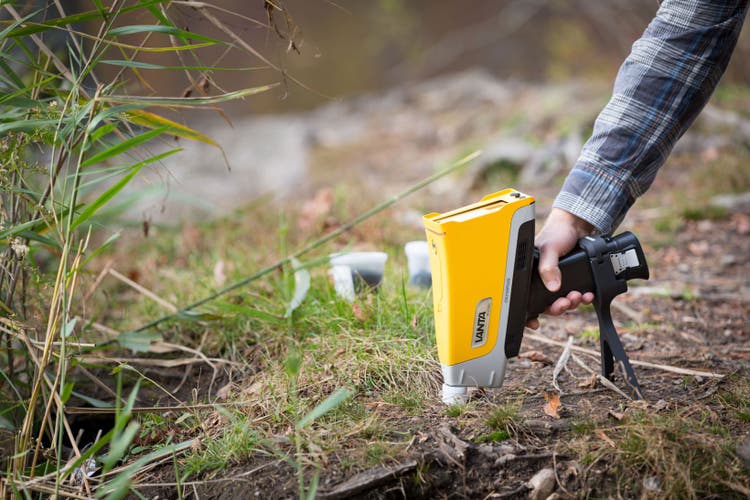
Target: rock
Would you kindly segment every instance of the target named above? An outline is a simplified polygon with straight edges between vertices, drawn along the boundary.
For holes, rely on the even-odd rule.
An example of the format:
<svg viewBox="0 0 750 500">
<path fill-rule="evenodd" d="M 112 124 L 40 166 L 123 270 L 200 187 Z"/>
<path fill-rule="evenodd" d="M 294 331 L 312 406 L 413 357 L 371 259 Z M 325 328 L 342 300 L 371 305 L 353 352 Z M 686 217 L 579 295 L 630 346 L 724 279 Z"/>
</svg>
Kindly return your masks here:
<svg viewBox="0 0 750 500">
<path fill-rule="evenodd" d="M 558 492 L 554 492 L 545 499 L 548 500 L 561 500 L 570 498 Z"/>
<path fill-rule="evenodd" d="M 503 466 L 510 462 L 511 462 L 517 458 L 518 457 L 514 454 L 510 453 L 499 457 L 495 462 L 494 465 L 497 466 Z"/>
<path fill-rule="evenodd" d="M 550 496 L 556 487 L 556 480 L 554 470 L 550 468 L 544 468 L 539 471 L 529 480 L 528 485 L 530 489 L 529 496 L 529 500 L 543 500 Z"/>
<path fill-rule="evenodd" d="M 734 194 L 727 194 L 717 195 L 711 198 L 711 205 L 724 208 L 730 210 L 732 210 L 745 205 L 750 205 L 750 192 L 744 192 L 746 193 Z"/>
<path fill-rule="evenodd" d="M 646 476 L 643 480 L 643 487 L 646 492 L 654 493 L 658 493 L 661 489 L 660 482 L 658 478 L 654 476 Z"/>
</svg>

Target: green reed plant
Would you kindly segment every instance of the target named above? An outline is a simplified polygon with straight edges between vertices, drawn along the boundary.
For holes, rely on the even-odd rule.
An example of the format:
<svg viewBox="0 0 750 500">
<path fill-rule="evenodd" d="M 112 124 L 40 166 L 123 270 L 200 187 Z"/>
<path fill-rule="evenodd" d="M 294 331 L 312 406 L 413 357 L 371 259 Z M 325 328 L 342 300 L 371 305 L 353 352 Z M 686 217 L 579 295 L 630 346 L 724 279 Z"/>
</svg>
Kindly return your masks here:
<svg viewBox="0 0 750 500">
<path fill-rule="evenodd" d="M 79 449 L 64 410 L 74 388 L 69 373 L 87 347 L 79 339 L 87 324 L 81 318 L 80 279 L 94 258 L 118 238 L 107 227 L 98 217 L 105 207 L 143 171 L 152 168 L 181 149 L 171 146 L 154 155 L 146 149 L 162 139 L 179 138 L 219 146 L 213 139 L 174 120 L 174 109 L 218 109 L 218 104 L 270 90 L 275 82 L 208 95 L 202 82 L 216 82 L 222 71 L 251 71 L 259 67 L 227 68 L 202 63 L 207 50 L 234 52 L 260 60 L 264 68 L 277 68 L 230 29 L 217 12 L 229 17 L 235 14 L 203 2 L 194 9 L 222 33 L 222 39 L 180 29 L 174 20 L 174 2 L 164 0 L 112 1 L 109 6 L 98 0 L 91 0 L 88 10 L 71 12 L 64 1 L 0 1 L 0 247 L 0 414 L 4 428 L 12 428 L 17 438 L 1 484 L 1 494 L 38 491 L 60 495 L 64 479 L 106 444 L 105 474 L 123 457 L 137 426 L 129 420 L 128 406 L 114 408 L 116 428 L 86 451 Z M 144 96 L 128 92 L 135 80 L 148 90 L 146 71 L 175 71 L 203 95 L 193 96 Z M 121 477 L 110 484 L 106 474 L 90 484 L 84 479 L 87 494 L 121 495 L 128 482 Z M 178 61 L 163 65 L 143 62 L 144 53 Z M 104 65 L 117 70 L 105 81 L 100 75 Z M 38 473 L 41 465 L 56 472 L 41 480 Z M 65 462 L 62 443 L 73 448 L 73 457 Z M 283 11 L 283 4 L 276 2 L 270 8 Z M 284 38 L 283 30 L 273 30 Z M 180 445 L 163 453 L 173 453 Z"/>
</svg>

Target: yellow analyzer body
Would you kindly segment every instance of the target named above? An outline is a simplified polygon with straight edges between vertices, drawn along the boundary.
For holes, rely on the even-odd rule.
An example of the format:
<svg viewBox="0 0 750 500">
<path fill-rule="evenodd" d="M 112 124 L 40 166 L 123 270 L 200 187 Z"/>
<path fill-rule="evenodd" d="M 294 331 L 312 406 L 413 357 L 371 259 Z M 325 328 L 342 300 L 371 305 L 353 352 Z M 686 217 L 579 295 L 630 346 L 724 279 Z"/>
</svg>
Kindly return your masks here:
<svg viewBox="0 0 750 500">
<path fill-rule="evenodd" d="M 430 254 L 437 347 L 444 378 L 443 399 L 448 403 L 458 401 L 469 386 L 498 387 L 502 385 L 507 359 L 518 354 L 525 323 L 533 263 L 534 219 L 534 198 L 513 189 L 506 189 L 483 197 L 479 202 L 445 213 L 430 213 L 423 217 Z"/>
</svg>

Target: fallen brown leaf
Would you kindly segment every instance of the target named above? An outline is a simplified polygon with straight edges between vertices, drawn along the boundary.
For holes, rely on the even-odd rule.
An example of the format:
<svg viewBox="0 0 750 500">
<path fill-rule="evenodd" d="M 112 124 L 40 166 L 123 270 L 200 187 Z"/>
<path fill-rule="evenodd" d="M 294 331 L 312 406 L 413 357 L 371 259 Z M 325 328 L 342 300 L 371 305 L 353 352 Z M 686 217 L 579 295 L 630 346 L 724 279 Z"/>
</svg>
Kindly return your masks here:
<svg viewBox="0 0 750 500">
<path fill-rule="evenodd" d="M 531 351 L 527 351 L 519 354 L 519 358 L 527 359 L 531 361 L 538 362 L 542 363 L 546 365 L 550 365 L 554 364 L 554 361 L 541 352 L 542 351 L 533 350 Z"/>
<path fill-rule="evenodd" d="M 559 411 L 561 408 L 560 394 L 558 392 L 554 391 L 551 392 L 543 391 L 543 395 L 546 401 L 546 403 L 543 408 L 545 414 L 558 419 L 560 418 Z"/>
<path fill-rule="evenodd" d="M 230 382 L 219 389 L 216 394 L 218 400 L 222 401 L 228 399 L 230 395 L 231 391 L 234 385 Z"/>
<path fill-rule="evenodd" d="M 596 387 L 597 379 L 597 374 L 593 373 L 588 377 L 578 383 L 578 387 L 592 389 Z"/>
<path fill-rule="evenodd" d="M 618 421 L 622 421 L 625 415 L 623 412 L 616 412 L 613 410 L 609 410 L 608 414 L 612 417 Z"/>
</svg>

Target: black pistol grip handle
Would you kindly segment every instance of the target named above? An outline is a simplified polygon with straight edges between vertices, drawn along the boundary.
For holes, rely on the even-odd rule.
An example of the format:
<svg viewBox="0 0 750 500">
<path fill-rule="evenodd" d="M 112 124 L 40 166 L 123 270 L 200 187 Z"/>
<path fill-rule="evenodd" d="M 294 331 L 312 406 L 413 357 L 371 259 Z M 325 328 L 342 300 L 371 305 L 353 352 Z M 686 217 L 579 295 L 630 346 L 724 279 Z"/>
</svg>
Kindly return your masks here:
<svg viewBox="0 0 750 500">
<path fill-rule="evenodd" d="M 566 296 L 571 291 L 605 293 L 613 297 L 627 290 L 626 281 L 632 279 L 648 279 L 649 271 L 643 251 L 636 237 L 630 232 L 624 232 L 614 237 L 582 238 L 575 249 L 560 259 L 558 264 L 562 275 L 561 288 L 556 292 L 550 292 L 543 283 L 538 271 L 539 251 L 535 248 L 534 253 L 530 292 L 526 320 L 535 318 L 558 298 Z M 625 255 L 628 251 L 634 252 L 639 265 L 625 268 L 616 276 L 612 272 L 611 277 L 615 282 L 607 283 L 606 290 L 602 289 L 602 283 L 594 279 L 591 260 L 597 253 L 602 265 L 613 266 L 611 254 Z"/>
<path fill-rule="evenodd" d="M 560 289 L 556 292 L 549 291 L 543 283 L 538 271 L 539 257 L 539 251 L 535 247 L 529 301 L 527 311 L 527 319 L 535 318 L 540 314 L 558 298 L 566 296 L 570 291 L 592 292 L 596 289 L 592 278 L 589 258 L 583 249 L 577 248 L 559 260 L 559 266 L 562 276 Z"/>
</svg>

